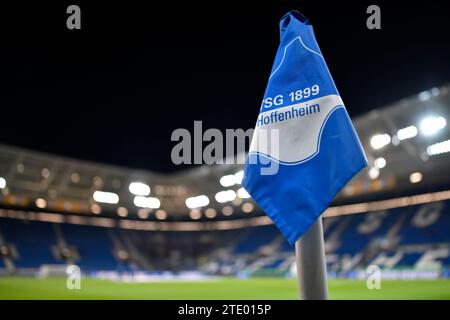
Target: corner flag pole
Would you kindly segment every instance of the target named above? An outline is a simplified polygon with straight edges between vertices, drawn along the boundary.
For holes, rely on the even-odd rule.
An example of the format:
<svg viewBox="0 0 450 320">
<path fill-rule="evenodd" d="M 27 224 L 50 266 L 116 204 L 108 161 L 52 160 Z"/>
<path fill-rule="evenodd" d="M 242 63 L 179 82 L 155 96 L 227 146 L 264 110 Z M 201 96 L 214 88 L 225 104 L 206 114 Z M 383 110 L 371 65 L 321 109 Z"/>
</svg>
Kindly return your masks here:
<svg viewBox="0 0 450 320">
<path fill-rule="evenodd" d="M 359 139 L 325 62 L 315 37 L 312 25 L 307 18 L 297 11 L 289 11 L 280 21 L 280 42 L 266 88 L 249 150 L 241 184 L 277 226 L 289 242 L 296 245 L 297 268 L 301 299 L 328 299 L 327 279 L 322 221 L 320 216 L 339 191 L 344 187 L 343 183 L 348 181 L 367 165 L 367 159 Z M 308 117 L 301 117 L 302 109 Z M 276 106 L 274 99 L 281 99 Z M 268 131 L 272 132 L 269 140 L 267 135 Z M 280 119 L 276 114 L 280 115 L 285 113 Z"/>
<path fill-rule="evenodd" d="M 304 235 L 300 239 L 296 241 L 295 245 L 297 268 L 297 276 L 299 284 L 300 296 L 302 300 L 328 300 L 327 276 L 324 245 L 324 239 L 322 223 L 322 217 L 319 217 L 316 221 Z"/>
</svg>

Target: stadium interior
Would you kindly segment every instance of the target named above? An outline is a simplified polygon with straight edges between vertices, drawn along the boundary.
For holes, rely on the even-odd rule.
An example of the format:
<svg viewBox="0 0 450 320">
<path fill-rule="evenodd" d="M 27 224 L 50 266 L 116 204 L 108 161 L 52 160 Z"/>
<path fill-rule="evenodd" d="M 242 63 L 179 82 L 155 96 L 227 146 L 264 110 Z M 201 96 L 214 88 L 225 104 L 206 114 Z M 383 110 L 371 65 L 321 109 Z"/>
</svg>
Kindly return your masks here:
<svg viewBox="0 0 450 320">
<path fill-rule="evenodd" d="M 242 278 L 257 276 L 292 277 L 295 273 L 294 248 L 288 244 L 277 229 L 240 185 L 243 173 L 241 165 L 205 165 L 169 174 L 156 173 L 67 158 L 0 144 L 0 275 L 46 276 L 63 272 L 66 265 L 77 264 L 85 275 L 111 278 L 130 277 L 189 278 L 233 275 Z M 450 84 L 427 90 L 354 119 L 354 124 L 367 155 L 370 166 L 361 172 L 343 189 L 323 216 L 327 265 L 329 278 L 364 278 L 366 267 L 373 264 L 380 266 L 387 277 L 398 279 L 425 279 L 448 278 L 450 274 L 450 187 L 448 176 L 450 169 L 450 130 L 447 124 L 450 114 Z"/>
</svg>

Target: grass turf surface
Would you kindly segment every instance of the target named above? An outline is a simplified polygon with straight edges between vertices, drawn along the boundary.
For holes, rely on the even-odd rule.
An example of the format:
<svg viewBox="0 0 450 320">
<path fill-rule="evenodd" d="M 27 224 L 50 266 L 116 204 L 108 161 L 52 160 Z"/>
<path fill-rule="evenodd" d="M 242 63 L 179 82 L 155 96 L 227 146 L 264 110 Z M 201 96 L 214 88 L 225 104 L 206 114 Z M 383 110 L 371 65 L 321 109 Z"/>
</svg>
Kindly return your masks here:
<svg viewBox="0 0 450 320">
<path fill-rule="evenodd" d="M 246 280 L 228 279 L 198 282 L 167 282 L 145 283 L 124 283 L 105 280 L 82 279 L 80 290 L 67 290 L 65 284 L 65 279 L 61 278 L 37 279 L 30 278 L 4 277 L 0 280 L 0 299 L 181 299 L 239 299 L 297 299 L 297 289 L 296 280 L 269 278 L 259 278 Z M 347 280 L 329 280 L 329 291 L 330 299 L 450 299 L 450 280 L 393 281 L 382 281 L 381 290 L 367 290 L 365 281 Z"/>
</svg>

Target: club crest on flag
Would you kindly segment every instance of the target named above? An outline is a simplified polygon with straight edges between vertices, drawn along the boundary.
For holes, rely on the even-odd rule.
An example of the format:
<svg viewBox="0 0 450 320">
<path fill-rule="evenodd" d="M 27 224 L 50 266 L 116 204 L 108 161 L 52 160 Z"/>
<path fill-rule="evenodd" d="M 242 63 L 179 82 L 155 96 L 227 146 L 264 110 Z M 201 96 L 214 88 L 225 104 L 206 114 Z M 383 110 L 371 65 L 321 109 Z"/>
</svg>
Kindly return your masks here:
<svg viewBox="0 0 450 320">
<path fill-rule="evenodd" d="M 280 20 L 280 35 L 281 39 L 257 120 L 245 167 L 245 172 L 242 184 L 252 197 L 271 218 L 291 243 L 294 243 L 325 210 L 338 192 L 357 172 L 367 165 L 365 154 L 315 38 L 311 24 L 304 16 L 295 11 L 291 11 Z"/>
</svg>

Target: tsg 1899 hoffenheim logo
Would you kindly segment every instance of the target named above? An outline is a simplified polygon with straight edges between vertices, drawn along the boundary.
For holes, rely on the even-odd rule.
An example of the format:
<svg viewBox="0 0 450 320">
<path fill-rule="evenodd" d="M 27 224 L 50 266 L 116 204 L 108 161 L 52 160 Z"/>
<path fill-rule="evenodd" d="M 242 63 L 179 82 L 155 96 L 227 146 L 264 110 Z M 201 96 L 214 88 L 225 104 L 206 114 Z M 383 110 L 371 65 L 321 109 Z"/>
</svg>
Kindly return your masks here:
<svg viewBox="0 0 450 320">
<path fill-rule="evenodd" d="M 270 76 L 264 99 L 262 103 L 249 153 L 285 165 L 295 165 L 300 164 L 311 159 L 320 152 L 321 136 L 328 119 L 335 110 L 345 107 L 328 73 L 324 59 L 318 48 L 314 47 L 307 34 L 292 39 L 279 49 L 274 67 Z M 277 139 L 270 139 L 266 133 L 275 130 L 279 131 Z M 302 66 L 301 72 L 294 72 L 298 65 Z"/>
<path fill-rule="evenodd" d="M 329 95 L 318 98 L 303 103 L 291 105 L 267 111 L 262 110 L 258 118 L 249 154 L 257 154 L 260 156 L 266 157 L 273 161 L 288 165 L 293 165 L 301 163 L 311 159 L 320 151 L 320 142 L 323 129 L 330 115 L 337 109 L 344 106 L 342 100 L 339 95 Z M 266 133 L 277 129 L 279 136 L 275 139 L 271 139 Z"/>
</svg>

